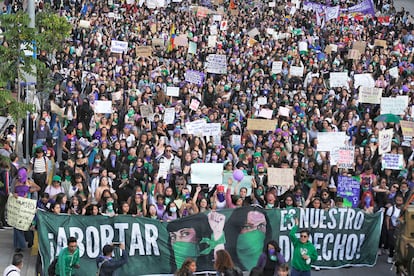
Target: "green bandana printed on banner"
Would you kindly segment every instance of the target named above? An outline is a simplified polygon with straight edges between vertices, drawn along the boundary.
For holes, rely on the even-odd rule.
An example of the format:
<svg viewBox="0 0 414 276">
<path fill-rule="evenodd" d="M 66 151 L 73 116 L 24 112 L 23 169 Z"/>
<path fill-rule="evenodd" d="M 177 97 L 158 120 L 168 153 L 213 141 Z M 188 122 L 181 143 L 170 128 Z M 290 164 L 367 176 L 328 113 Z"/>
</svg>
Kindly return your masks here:
<svg viewBox="0 0 414 276">
<path fill-rule="evenodd" d="M 197 266 L 200 271 L 213 270 L 214 249 L 210 246 L 224 246 L 231 254 L 236 264 L 244 270 L 250 269 L 258 261 L 253 259 L 259 256 L 264 244 L 271 239 L 278 241 L 286 260 L 290 260 L 292 255 L 289 231 L 293 226 L 295 218 L 299 219 L 299 229 L 310 229 L 311 239 L 318 251 L 318 260 L 313 264 L 323 268 L 334 268 L 353 265 L 371 266 L 375 265 L 382 222 L 382 213 L 366 214 L 361 209 L 343 208 L 333 208 L 328 210 L 312 209 L 281 209 L 263 210 L 254 206 L 220 211 L 216 214 L 223 217 L 224 225 L 215 223 L 211 218 L 218 217 L 205 214 L 198 214 L 168 223 L 159 222 L 151 219 L 120 215 L 115 217 L 95 216 L 79 216 L 57 215 L 40 211 L 38 213 L 39 248 L 45 271 L 51 261 L 67 243 L 67 237 L 76 236 L 80 252 L 81 266 L 76 275 L 95 275 L 97 270 L 95 260 L 101 253 L 102 247 L 115 241 L 125 242 L 129 260 L 127 264 L 121 268 L 120 275 L 168 274 L 174 272 L 183 261 L 182 248 L 197 261 Z M 210 244 L 204 242 L 215 236 L 216 240 Z M 250 245 L 250 252 L 246 252 L 246 245 Z"/>
</svg>

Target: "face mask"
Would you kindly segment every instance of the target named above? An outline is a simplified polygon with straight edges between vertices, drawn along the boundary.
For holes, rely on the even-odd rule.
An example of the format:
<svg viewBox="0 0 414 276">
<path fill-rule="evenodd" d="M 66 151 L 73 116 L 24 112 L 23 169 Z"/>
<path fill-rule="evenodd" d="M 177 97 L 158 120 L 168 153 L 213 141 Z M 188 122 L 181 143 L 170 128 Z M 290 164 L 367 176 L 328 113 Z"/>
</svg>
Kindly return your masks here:
<svg viewBox="0 0 414 276">
<path fill-rule="evenodd" d="M 121 178 L 124 179 L 128 178 L 128 174 L 123 174 L 122 173 Z"/>
<path fill-rule="evenodd" d="M 267 206 L 266 204 L 267 208 L 273 208 L 274 206 L 274 204 L 267 204 Z"/>
<path fill-rule="evenodd" d="M 274 255 L 275 253 L 275 249 L 268 249 L 268 254 L 270 255 Z"/>
<path fill-rule="evenodd" d="M 175 207 L 171 207 L 170 210 L 173 214 L 174 213 L 177 211 L 177 208 Z"/>
<path fill-rule="evenodd" d="M 198 244 L 190 242 L 178 242 L 178 241 L 173 244 L 173 249 L 175 257 L 175 261 L 177 268 L 181 267 L 185 259 L 189 257 L 196 260 L 199 255 L 199 251 Z"/>
<path fill-rule="evenodd" d="M 276 255 L 272 255 L 269 257 L 271 261 L 277 261 L 277 256 Z"/>
<path fill-rule="evenodd" d="M 77 158 L 80 159 L 84 156 L 81 155 L 77 155 Z"/>
<path fill-rule="evenodd" d="M 246 269 L 251 270 L 256 264 L 258 259 L 262 252 L 262 246 L 265 239 L 265 235 L 262 231 L 256 230 L 242 234 L 239 235 L 237 241 L 237 255 L 240 261 L 244 265 Z"/>
<path fill-rule="evenodd" d="M 169 205 L 167 204 L 172 201 L 171 200 L 169 197 L 166 197 L 165 200 L 165 205 Z"/>
<path fill-rule="evenodd" d="M 218 192 L 217 197 L 219 201 L 219 202 L 223 202 L 225 200 L 225 196 L 224 193 L 219 193 Z"/>
<path fill-rule="evenodd" d="M 259 190 L 261 189 L 257 190 L 257 195 L 261 196 L 263 194 L 263 190 Z"/>
<path fill-rule="evenodd" d="M 99 164 L 101 161 L 100 159 L 96 159 L 95 162 Z"/>
<path fill-rule="evenodd" d="M 71 176 L 65 176 L 65 180 L 67 181 L 71 181 Z"/>
</svg>

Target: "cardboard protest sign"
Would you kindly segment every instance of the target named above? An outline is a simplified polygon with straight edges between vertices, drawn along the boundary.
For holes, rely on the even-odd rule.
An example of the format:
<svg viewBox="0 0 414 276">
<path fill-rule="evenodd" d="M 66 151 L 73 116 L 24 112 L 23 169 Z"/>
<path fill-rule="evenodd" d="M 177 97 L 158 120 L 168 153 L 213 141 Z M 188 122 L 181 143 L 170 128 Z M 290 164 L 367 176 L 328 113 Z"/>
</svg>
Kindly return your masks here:
<svg viewBox="0 0 414 276">
<path fill-rule="evenodd" d="M 330 72 L 330 77 L 329 79 L 331 88 L 340 87 L 344 87 L 349 88 L 348 77 L 348 73 L 346 72 Z"/>
<path fill-rule="evenodd" d="M 111 52 L 114 53 L 122 53 L 127 51 L 128 49 L 128 42 L 115 40 L 112 40 L 111 43 Z"/>
<path fill-rule="evenodd" d="M 359 50 L 354 49 L 350 49 L 348 52 L 348 59 L 355 60 L 359 60 L 361 56 L 361 52 L 360 54 Z"/>
<path fill-rule="evenodd" d="M 187 47 L 188 45 L 188 39 L 187 35 L 183 34 L 184 35 L 180 35 L 176 37 L 175 36 L 174 42 L 175 46 L 180 46 Z"/>
<path fill-rule="evenodd" d="M 166 92 L 167 96 L 178 97 L 179 97 L 179 89 L 181 88 L 177 87 L 167 87 L 167 91 Z"/>
<path fill-rule="evenodd" d="M 213 186 L 216 184 L 222 184 L 223 170 L 223 164 L 221 163 L 195 163 L 191 164 L 191 184 L 208 184 Z"/>
<path fill-rule="evenodd" d="M 164 117 L 163 119 L 164 123 L 168 125 L 169 124 L 174 124 L 175 118 L 175 109 L 173 108 L 166 108 L 164 112 Z"/>
<path fill-rule="evenodd" d="M 7 203 L 7 221 L 9 225 L 19 230 L 25 231 L 29 230 L 35 216 L 37 208 L 37 201 L 32 199 L 20 197 L 15 197 L 10 193 Z"/>
<path fill-rule="evenodd" d="M 392 113 L 390 114 L 400 115 L 404 114 L 406 109 L 408 105 L 409 100 L 408 96 L 398 96 L 396 97 L 382 97 L 381 100 L 381 114 L 385 114 Z"/>
<path fill-rule="evenodd" d="M 292 76 L 303 77 L 304 73 L 304 67 L 300 66 L 291 66 L 290 69 L 290 75 Z"/>
<path fill-rule="evenodd" d="M 402 129 L 403 135 L 406 136 L 414 137 L 414 122 L 410 121 L 400 121 L 400 125 Z"/>
<path fill-rule="evenodd" d="M 112 112 L 112 101 L 101 101 L 99 100 L 94 102 L 94 109 L 95 113 L 104 114 L 111 114 Z"/>
<path fill-rule="evenodd" d="M 292 168 L 269 168 L 267 169 L 268 179 L 268 185 L 271 186 L 284 186 L 289 187 L 294 186 L 294 173 Z"/>
<path fill-rule="evenodd" d="M 164 39 L 160 38 L 153 38 L 152 41 L 152 46 L 155 47 L 159 47 L 163 48 L 165 47 L 165 43 Z"/>
<path fill-rule="evenodd" d="M 257 130 L 270 131 L 274 131 L 278 122 L 277 120 L 256 119 L 248 119 L 247 124 L 247 129 L 250 130 Z"/>
<path fill-rule="evenodd" d="M 253 47 L 257 42 L 258 41 L 252 38 L 249 38 L 248 42 L 247 43 L 248 48 L 249 47 Z"/>
<path fill-rule="evenodd" d="M 358 50 L 360 54 L 365 53 L 366 46 L 366 42 L 364 41 L 354 41 L 352 49 Z"/>
<path fill-rule="evenodd" d="M 346 146 L 349 139 L 345 132 L 318 132 L 317 138 L 318 140 L 317 151 L 326 152 L 334 150 L 337 148 L 340 148 Z"/>
<path fill-rule="evenodd" d="M 272 64 L 272 74 L 278 74 L 282 72 L 282 68 L 283 62 L 281 61 L 274 61 Z"/>
<path fill-rule="evenodd" d="M 239 14 L 239 10 L 237 9 L 231 9 L 230 12 L 231 16 L 238 16 Z"/>
<path fill-rule="evenodd" d="M 387 47 L 387 43 L 386 40 L 375 39 L 374 43 L 374 47 L 375 46 L 386 48 Z"/>
<path fill-rule="evenodd" d="M 379 143 L 378 151 L 379 155 L 383 155 L 383 154 L 391 151 L 392 140 L 394 132 L 393 133 L 393 129 L 384 129 L 386 130 L 380 130 L 379 133 L 378 145 Z"/>
<path fill-rule="evenodd" d="M 398 170 L 402 170 L 404 167 L 404 158 L 402 154 L 395 154 L 385 153 L 382 157 L 382 168 L 385 169 Z"/>
<path fill-rule="evenodd" d="M 372 87 L 360 87 L 359 92 L 359 102 L 363 103 L 380 104 L 381 102 L 382 88 Z"/>
<path fill-rule="evenodd" d="M 135 46 L 136 54 L 138 57 L 151 57 L 152 55 L 152 47 L 150 46 Z"/>
</svg>

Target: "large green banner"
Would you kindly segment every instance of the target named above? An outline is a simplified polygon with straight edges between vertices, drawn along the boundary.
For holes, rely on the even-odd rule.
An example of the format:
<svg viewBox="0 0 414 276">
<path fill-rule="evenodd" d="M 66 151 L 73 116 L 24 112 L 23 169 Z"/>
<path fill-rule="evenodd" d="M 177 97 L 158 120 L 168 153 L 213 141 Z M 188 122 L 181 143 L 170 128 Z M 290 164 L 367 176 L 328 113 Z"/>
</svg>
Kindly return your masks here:
<svg viewBox="0 0 414 276">
<path fill-rule="evenodd" d="M 314 209 L 282 209 L 264 210 L 253 206 L 194 215 L 170 222 L 160 222 L 156 220 L 121 215 L 113 217 L 99 216 L 78 216 L 58 215 L 38 211 L 39 247 L 45 271 L 51 261 L 66 244 L 69 236 L 77 237 L 81 260 L 81 268 L 77 270 L 77 275 L 95 275 L 97 270 L 95 259 L 99 256 L 104 245 L 119 241 L 126 243 L 126 251 L 129 256 L 129 263 L 122 267 L 121 275 L 171 274 L 179 267 L 187 256 L 197 259 L 197 266 L 199 271 L 213 270 L 214 251 L 224 248 L 230 252 L 236 264 L 244 270 L 249 270 L 254 267 L 267 241 L 274 240 L 278 242 L 287 261 L 291 258 L 293 248 L 289 239 L 289 233 L 297 217 L 300 229 L 310 229 L 312 241 L 315 245 L 319 256 L 316 265 L 322 268 L 330 268 L 359 265 L 373 266 L 376 260 L 383 213 L 367 214 L 360 209 L 344 208 L 333 208 L 328 210 Z"/>
</svg>

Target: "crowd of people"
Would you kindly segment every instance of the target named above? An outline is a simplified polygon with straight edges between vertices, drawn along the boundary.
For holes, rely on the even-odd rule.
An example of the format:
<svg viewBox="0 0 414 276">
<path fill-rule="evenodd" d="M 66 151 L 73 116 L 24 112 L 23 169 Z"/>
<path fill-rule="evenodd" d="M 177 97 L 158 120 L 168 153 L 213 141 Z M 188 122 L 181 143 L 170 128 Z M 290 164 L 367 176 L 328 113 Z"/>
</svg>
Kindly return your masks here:
<svg viewBox="0 0 414 276">
<path fill-rule="evenodd" d="M 1 222 L 6 225 L 4 209 L 8 193 L 28 197 L 38 193 L 38 207 L 57 214 L 86 215 L 122 215 L 143 216 L 167 222 L 201 212 L 254 205 L 267 209 L 296 207 L 329 209 L 342 206 L 343 199 L 337 196 L 338 175 L 356 176 L 361 178 L 360 208 L 368 212 L 387 209 L 379 250 L 389 249 L 389 262 L 393 261 L 393 230 L 397 225 L 400 211 L 414 188 L 414 142 L 405 142 L 400 124 L 373 121 L 380 113 L 380 104 L 359 103 L 359 87 L 354 86 L 354 74 L 370 73 L 384 97 L 409 96 L 409 104 L 400 120 L 412 120 L 414 87 L 414 19 L 404 9 L 396 11 L 391 0 L 375 1 L 376 15 L 343 13 L 335 20 L 320 22 L 320 15 L 312 10 L 304 10 L 301 1 L 274 1 L 275 5 L 257 1 L 207 1 L 193 5 L 187 1 L 166 3 L 164 8 L 148 9 L 149 3 L 86 0 L 82 1 L 39 1 L 37 9 L 44 9 L 49 4 L 72 24 L 73 28 L 62 52 L 40 53 L 39 57 L 50 69 L 55 85 L 42 109 L 29 117 L 30 152 L 33 156 L 24 167 L 15 150 L 17 145 L 16 126 L 11 126 L 5 137 L 0 154 L 9 158 L 10 162 L 2 161 L 0 176 L 4 185 L 0 186 Z M 225 172 L 240 170 L 253 177 L 251 194 L 231 181 L 211 187 L 190 181 L 192 163 L 222 163 Z M 353 169 L 343 169 L 331 164 L 330 152 L 317 151 L 318 133 L 345 131 L 349 145 L 356 147 Z M 382 169 L 378 146 L 379 131 L 388 128 L 394 129 L 391 152 L 404 155 L 404 170 Z M 294 184 L 287 189 L 268 185 L 267 168 L 294 168 Z M 221 134 L 213 137 L 188 134 L 186 124 L 198 120 L 221 124 Z M 271 119 L 278 120 L 272 131 L 261 131 L 247 128 L 247 120 L 258 118 L 263 108 L 272 110 Z M 227 74 L 206 73 L 205 64 L 208 54 L 221 54 L 227 57 Z M 330 87 L 329 77 L 331 72 L 347 72 L 348 86 Z M 366 46 L 359 59 L 347 59 L 354 42 L 365 41 Z M 96 111 L 96 101 L 112 101 L 112 113 L 103 114 Z M 122 53 L 111 53 L 111 40 L 128 42 L 128 48 Z M 204 77 L 200 84 L 185 80 L 188 70 L 202 72 Z M 348 8 L 362 1 L 324 1 L 324 5 Z M 171 106 L 175 110 L 173 124 L 164 123 L 164 111 Z M 176 45 L 175 39 L 183 35 L 197 50 L 189 53 L 189 45 Z M 135 50 L 139 46 L 152 46 L 152 53 L 144 58 Z M 291 75 L 291 66 L 303 67 L 303 76 Z M 167 96 L 167 87 L 179 87 L 179 96 Z M 272 73 L 272 63 L 283 61 L 280 73 Z M 15 245 L 16 249 L 25 248 L 24 241 L 20 236 Z M 377 38 L 386 41 L 386 47 L 373 44 Z M 392 67 L 398 67 L 398 78 L 389 72 Z M 207 14 L 199 12 L 198 4 L 208 8 Z M 325 51 L 328 45 L 337 45 L 337 51 Z M 289 108 L 288 116 L 280 114 L 281 108 Z M 210 36 L 215 36 L 215 43 L 211 44 Z M 250 31 L 255 28 L 258 32 L 252 35 Z M 308 48 L 300 48 L 304 41 Z"/>
</svg>

